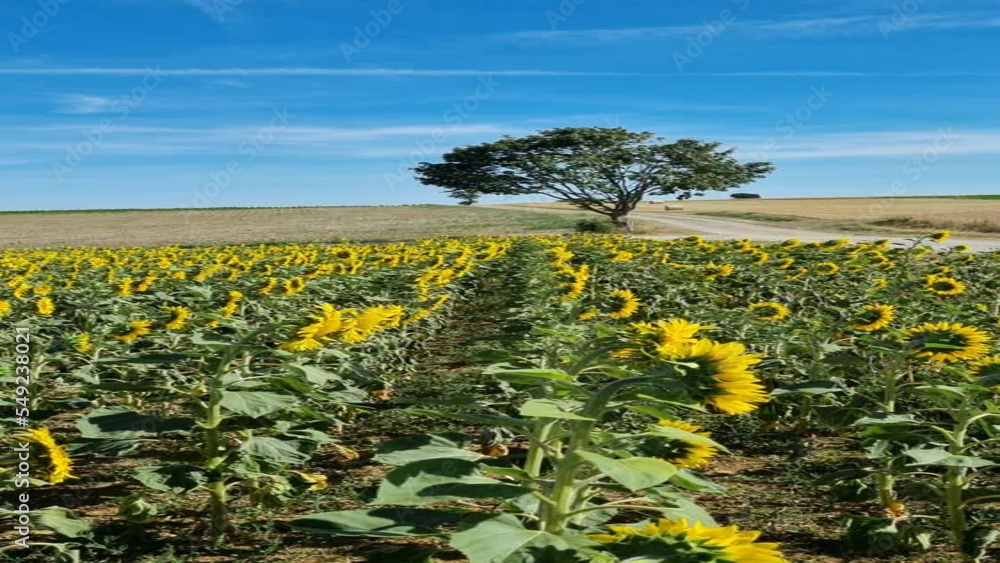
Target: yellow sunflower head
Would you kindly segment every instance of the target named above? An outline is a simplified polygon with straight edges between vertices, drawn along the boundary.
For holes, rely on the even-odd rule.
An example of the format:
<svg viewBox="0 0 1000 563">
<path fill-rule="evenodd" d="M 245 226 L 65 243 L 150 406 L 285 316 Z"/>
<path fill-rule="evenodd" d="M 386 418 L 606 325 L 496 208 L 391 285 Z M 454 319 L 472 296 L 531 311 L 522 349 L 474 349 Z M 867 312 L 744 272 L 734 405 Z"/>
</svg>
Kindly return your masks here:
<svg viewBox="0 0 1000 563">
<path fill-rule="evenodd" d="M 831 262 L 822 262 L 814 265 L 814 271 L 821 275 L 834 275 L 840 271 L 840 267 L 838 264 Z"/>
<path fill-rule="evenodd" d="M 764 321 L 778 321 L 787 318 L 790 314 L 790 309 L 786 306 L 780 303 L 772 302 L 760 302 L 749 305 L 748 309 L 757 318 Z"/>
<path fill-rule="evenodd" d="M 718 454 L 718 449 L 713 445 L 690 439 L 679 438 L 673 439 L 666 439 L 654 438 L 655 444 L 650 447 L 654 450 L 654 455 L 682 468 L 694 468 L 709 464 L 712 458 Z M 710 438 L 711 434 L 703 431 L 699 426 L 681 421 L 671 420 L 658 420 L 658 426 L 675 429 L 705 438 Z"/>
<path fill-rule="evenodd" d="M 934 242 L 939 243 L 944 242 L 950 238 L 952 233 L 948 230 L 940 230 L 930 234 L 929 239 Z"/>
<path fill-rule="evenodd" d="M 990 337 L 988 333 L 980 329 L 957 323 L 926 323 L 920 326 L 905 330 L 906 343 L 914 350 L 915 356 L 937 362 L 951 362 L 977 360 L 989 354 L 989 347 Z"/>
<path fill-rule="evenodd" d="M 692 524 L 685 519 L 672 520 L 662 519 L 643 527 L 608 525 L 609 533 L 589 535 L 589 538 L 604 544 L 600 549 L 625 559 L 636 558 L 646 561 L 667 561 L 671 563 L 787 563 L 780 553 L 778 544 L 757 542 L 760 532 L 742 531 L 736 526 L 722 527 L 712 527 L 696 522 Z"/>
<path fill-rule="evenodd" d="M 629 290 L 614 290 L 609 294 L 615 303 L 612 310 L 607 316 L 612 319 L 627 319 L 633 316 L 637 313 L 640 306 L 640 300 Z"/>
<path fill-rule="evenodd" d="M 873 304 L 862 307 L 855 316 L 854 323 L 849 327 L 855 330 L 869 332 L 881 330 L 890 324 L 896 318 L 895 309 L 892 305 Z"/>
<path fill-rule="evenodd" d="M 72 473 L 72 460 L 63 447 L 57 443 L 48 429 L 43 428 L 37 429 L 27 429 L 27 436 L 22 434 L 15 436 L 15 439 L 25 440 L 40 445 L 44 451 L 44 456 L 48 459 L 49 471 L 46 480 L 51 484 L 55 485 L 76 477 Z"/>
<path fill-rule="evenodd" d="M 948 296 L 957 295 L 965 292 L 966 288 L 965 284 L 953 278 L 935 275 L 931 275 L 925 278 L 925 286 L 928 291 L 940 296 Z"/>
<path fill-rule="evenodd" d="M 760 404 L 768 402 L 769 398 L 765 388 L 753 373 L 751 367 L 762 360 L 760 354 L 746 353 L 746 347 L 740 343 L 718 343 L 704 338 L 694 342 L 688 342 L 657 348 L 659 359 L 695 366 L 678 366 L 683 372 L 681 382 L 694 400 L 727 414 L 744 414 L 755 410 Z"/>
</svg>

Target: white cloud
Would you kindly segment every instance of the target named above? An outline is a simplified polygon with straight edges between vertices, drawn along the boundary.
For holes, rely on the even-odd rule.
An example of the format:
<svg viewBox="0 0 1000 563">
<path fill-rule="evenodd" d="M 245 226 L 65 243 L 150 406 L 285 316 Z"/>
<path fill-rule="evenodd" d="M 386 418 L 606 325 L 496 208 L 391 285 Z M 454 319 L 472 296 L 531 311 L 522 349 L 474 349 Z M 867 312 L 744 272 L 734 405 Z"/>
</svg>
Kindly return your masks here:
<svg viewBox="0 0 1000 563">
<path fill-rule="evenodd" d="M 736 20 L 726 26 L 726 30 L 759 39 L 779 39 L 839 35 L 881 35 L 880 24 L 894 25 L 891 12 L 858 16 L 809 18 L 786 20 Z M 692 36 L 706 30 L 705 23 L 668 26 L 569 30 L 533 30 L 495 35 L 501 41 L 517 43 L 585 43 L 600 42 L 607 43 L 637 40 L 651 40 Z M 911 16 L 897 26 L 896 31 L 972 29 L 1000 27 L 1000 18 L 993 14 L 918 14 Z"/>
<path fill-rule="evenodd" d="M 57 107 L 56 112 L 66 114 L 85 114 L 104 113 L 109 111 L 113 100 L 110 98 L 79 94 L 61 94 L 57 100 Z"/>
<path fill-rule="evenodd" d="M 1000 131 L 984 130 L 953 131 L 947 128 L 937 131 L 892 131 L 799 135 L 787 140 L 777 137 L 773 139 L 777 147 L 765 152 L 766 138 L 729 139 L 732 144 L 739 147 L 739 153 L 752 157 L 762 156 L 762 151 L 766 153 L 765 160 L 841 159 L 860 158 L 909 158 L 921 156 L 927 151 L 937 151 L 939 158 L 958 155 L 975 156 L 990 156 L 1000 152 Z"/>
</svg>

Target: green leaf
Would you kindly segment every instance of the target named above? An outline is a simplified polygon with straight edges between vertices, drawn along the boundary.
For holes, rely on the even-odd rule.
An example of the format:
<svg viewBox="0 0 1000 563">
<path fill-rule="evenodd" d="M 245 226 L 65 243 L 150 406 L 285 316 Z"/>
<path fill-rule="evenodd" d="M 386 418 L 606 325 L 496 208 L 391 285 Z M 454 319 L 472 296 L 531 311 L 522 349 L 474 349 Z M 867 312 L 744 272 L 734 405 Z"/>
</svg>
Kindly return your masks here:
<svg viewBox="0 0 1000 563">
<path fill-rule="evenodd" d="M 796 395 L 805 395 L 810 396 L 843 392 L 844 388 L 833 381 L 811 381 L 790 385 L 774 390 L 770 393 L 773 396 Z"/>
<path fill-rule="evenodd" d="M 223 390 L 221 399 L 218 403 L 225 409 L 235 413 L 252 417 L 260 417 L 293 407 L 299 404 L 299 400 L 294 397 L 266 391 L 241 391 Z"/>
<path fill-rule="evenodd" d="M 310 457 L 308 454 L 301 452 L 286 442 L 272 437 L 252 437 L 240 446 L 240 450 L 247 456 L 279 466 L 299 464 L 308 461 Z"/>
<path fill-rule="evenodd" d="M 155 416 L 142 414 L 124 406 L 100 407 L 77 420 L 76 425 L 80 431 L 83 438 L 98 439 L 135 439 L 170 432 L 185 431 L 191 429 L 194 425 L 194 420 L 189 418 L 174 418 L 166 419 Z"/>
<path fill-rule="evenodd" d="M 993 466 L 998 464 L 993 462 L 976 457 L 960 455 L 953 455 L 942 449 L 912 449 L 902 452 L 915 461 L 910 466 L 924 466 L 928 465 L 933 466 L 956 467 L 975 468 Z"/>
<path fill-rule="evenodd" d="M 597 419 L 582 416 L 570 411 L 574 408 L 579 408 L 580 404 L 578 402 L 553 400 L 547 399 L 534 399 L 528 401 L 523 404 L 519 411 L 520 416 L 543 418 L 558 419 L 581 420 L 593 421 Z"/>
<path fill-rule="evenodd" d="M 30 516 L 38 527 L 51 530 L 63 536 L 74 538 L 82 537 L 88 534 L 90 530 L 90 526 L 88 522 L 76 516 L 69 510 L 64 507 L 53 506 L 31 511 Z"/>
<path fill-rule="evenodd" d="M 431 434 L 406 436 L 388 441 L 381 444 L 373 460 L 380 463 L 399 466 L 413 462 L 428 459 L 446 458 L 465 459 L 475 461 L 487 456 L 462 448 L 472 441 L 467 435 L 455 433 L 448 434 Z"/>
<path fill-rule="evenodd" d="M 390 505 L 419 506 L 438 502 L 476 498 L 511 498 L 531 492 L 523 487 L 508 484 L 483 476 L 479 463 L 463 459 L 437 458 L 414 462 L 395 469 L 386 475 L 379 488 L 375 504 Z"/>
<path fill-rule="evenodd" d="M 670 478 L 670 482 L 684 489 L 705 493 L 722 494 L 726 492 L 725 488 L 711 481 L 689 471 L 681 470 Z"/>
<path fill-rule="evenodd" d="M 919 422 L 914 415 L 908 414 L 894 414 L 876 413 L 871 416 L 861 418 L 853 423 L 854 426 L 877 425 L 908 424 L 914 424 Z"/>
<path fill-rule="evenodd" d="M 673 427 L 657 425 L 650 425 L 648 433 L 663 437 L 672 440 L 676 440 L 712 446 L 723 452 L 729 451 L 724 446 L 707 437 Z"/>
<path fill-rule="evenodd" d="M 516 384 L 535 385 L 539 385 L 547 381 L 557 381 L 568 382 L 573 381 L 574 377 L 570 374 L 558 370 L 536 369 L 495 369 L 487 368 L 484 373 L 506 382 Z"/>
<path fill-rule="evenodd" d="M 316 366 L 291 363 L 283 365 L 290 371 L 305 378 L 310 382 L 318 386 L 322 386 L 335 381 L 343 381 L 342 377 L 336 374 Z"/>
<path fill-rule="evenodd" d="M 478 522 L 462 527 L 451 536 L 450 546 L 464 554 L 471 563 L 554 563 L 580 560 L 580 549 L 598 544 L 578 535 L 568 535 L 562 536 L 525 528 L 514 516 L 505 514 L 482 517 Z"/>
<path fill-rule="evenodd" d="M 387 537 L 415 537 L 440 535 L 442 526 L 455 524 L 468 517 L 467 513 L 408 508 L 377 508 L 312 514 L 289 521 L 290 526 L 300 531 L 338 536 Z"/>
<path fill-rule="evenodd" d="M 666 481 L 677 473 L 677 467 L 661 459 L 645 457 L 634 457 L 620 460 L 610 458 L 591 452 L 581 451 L 576 454 L 596 467 L 599 471 L 632 491 L 638 491 L 655 486 Z"/>
<path fill-rule="evenodd" d="M 188 465 L 165 465 L 163 466 L 147 466 L 139 467 L 133 470 L 133 477 L 150 489 L 178 494 L 183 494 L 209 483 L 209 476 L 204 470 L 196 466 Z"/>
</svg>

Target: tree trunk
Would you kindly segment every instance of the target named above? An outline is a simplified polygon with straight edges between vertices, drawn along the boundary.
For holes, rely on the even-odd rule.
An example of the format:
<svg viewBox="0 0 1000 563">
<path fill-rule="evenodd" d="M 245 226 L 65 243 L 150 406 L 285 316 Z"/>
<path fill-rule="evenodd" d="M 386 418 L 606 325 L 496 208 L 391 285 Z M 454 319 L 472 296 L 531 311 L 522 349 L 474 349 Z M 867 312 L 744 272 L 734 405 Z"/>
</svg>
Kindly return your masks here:
<svg viewBox="0 0 1000 563">
<path fill-rule="evenodd" d="M 632 225 L 627 215 L 623 215 L 619 216 L 612 216 L 610 217 L 612 221 L 617 227 L 626 231 L 627 232 L 632 232 Z"/>
</svg>

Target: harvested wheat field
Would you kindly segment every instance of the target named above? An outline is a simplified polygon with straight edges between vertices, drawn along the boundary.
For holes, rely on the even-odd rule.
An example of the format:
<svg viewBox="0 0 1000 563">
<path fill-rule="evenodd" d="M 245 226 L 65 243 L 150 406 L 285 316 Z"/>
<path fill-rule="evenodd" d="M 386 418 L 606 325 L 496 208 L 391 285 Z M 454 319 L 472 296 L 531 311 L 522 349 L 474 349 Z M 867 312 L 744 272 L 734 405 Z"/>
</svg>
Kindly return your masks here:
<svg viewBox="0 0 1000 563">
<path fill-rule="evenodd" d="M 360 242 L 396 241 L 427 237 L 469 235 L 502 235 L 566 231 L 584 214 L 555 214 L 526 210 L 510 210 L 438 205 L 413 205 L 405 206 L 149 210 L 0 213 L 0 246 L 36 247 L 66 245 L 123 246 L 233 244 L 258 242 L 333 241 L 344 238 Z"/>
</svg>

